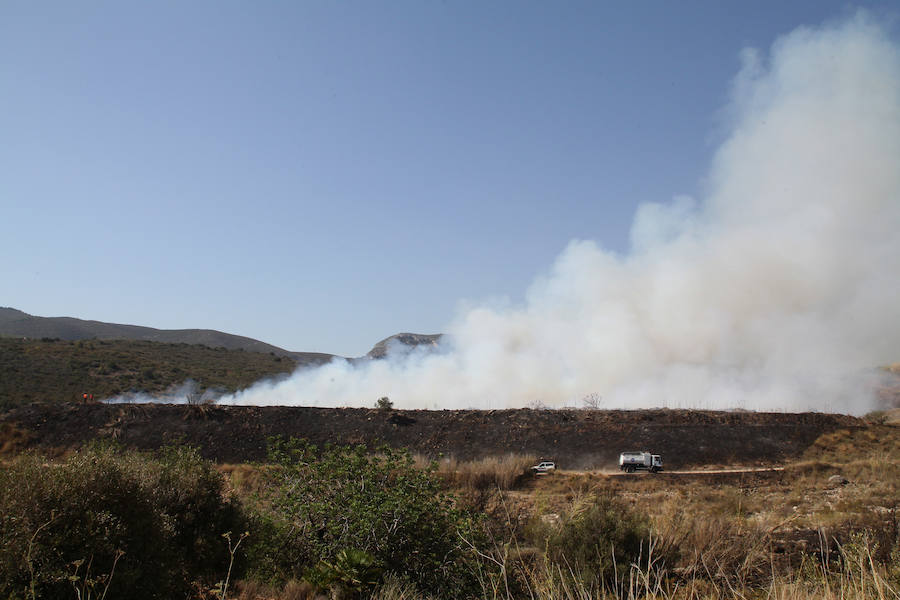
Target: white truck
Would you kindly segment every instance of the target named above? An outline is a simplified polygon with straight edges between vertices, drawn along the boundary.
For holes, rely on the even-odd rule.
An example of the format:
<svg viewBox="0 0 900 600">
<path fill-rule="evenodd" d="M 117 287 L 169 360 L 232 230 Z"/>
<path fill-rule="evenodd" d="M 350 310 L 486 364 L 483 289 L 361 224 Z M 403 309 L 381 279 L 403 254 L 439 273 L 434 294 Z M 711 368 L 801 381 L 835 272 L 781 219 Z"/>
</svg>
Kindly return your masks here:
<svg viewBox="0 0 900 600">
<path fill-rule="evenodd" d="M 663 469 L 662 461 L 660 455 L 644 451 L 635 451 L 631 452 L 624 452 L 620 454 L 619 461 L 619 469 L 628 473 L 632 473 L 638 470 L 644 470 L 653 473 L 657 473 Z"/>
<path fill-rule="evenodd" d="M 531 467 L 532 472 L 536 474 L 546 474 L 555 471 L 556 467 L 555 463 L 551 461 L 543 461 L 536 465 Z"/>
</svg>

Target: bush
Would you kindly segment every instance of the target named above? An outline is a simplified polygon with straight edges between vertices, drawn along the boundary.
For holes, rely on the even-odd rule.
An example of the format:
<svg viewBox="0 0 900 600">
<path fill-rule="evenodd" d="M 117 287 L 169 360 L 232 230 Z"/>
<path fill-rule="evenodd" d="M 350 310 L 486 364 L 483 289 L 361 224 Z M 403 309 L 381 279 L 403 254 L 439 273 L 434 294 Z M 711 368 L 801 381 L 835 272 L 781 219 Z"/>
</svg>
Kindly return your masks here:
<svg viewBox="0 0 900 600">
<path fill-rule="evenodd" d="M 589 589 L 616 586 L 616 574 L 627 576 L 631 564 L 641 565 L 642 559 L 646 560 L 651 539 L 649 518 L 632 510 L 611 497 L 598 497 L 567 514 L 559 525 L 541 524 L 532 529 L 537 545 L 545 548 L 549 568 L 554 574 L 572 578 Z"/>
<path fill-rule="evenodd" d="M 320 452 L 306 442 L 273 440 L 269 460 L 280 467 L 267 472 L 272 479 L 272 490 L 267 502 L 269 509 L 256 518 L 268 529 L 251 551 L 251 560 L 260 564 L 269 559 L 269 574 L 285 580 L 299 575 L 327 587 L 335 584 L 347 588 L 347 581 L 356 581 L 360 591 L 380 582 L 384 575 L 392 573 L 437 595 L 461 597 L 474 585 L 472 568 L 462 538 L 473 540 L 474 527 L 470 517 L 454 507 L 431 470 L 418 470 L 408 452 L 382 448 L 378 454 L 369 454 L 364 447 L 327 447 Z"/>
<path fill-rule="evenodd" d="M 108 447 L 94 447 L 77 453 L 61 464 L 51 465 L 38 456 L 22 456 L 0 472 L 0 597 L 17 598 L 31 596 L 46 598 L 73 597 L 73 587 L 109 586 L 108 597 L 149 598 L 185 597 L 194 582 L 211 583 L 222 577 L 228 565 L 228 552 L 221 534 L 241 526 L 240 512 L 223 497 L 223 478 L 192 449 L 168 449 L 158 458 Z"/>
</svg>

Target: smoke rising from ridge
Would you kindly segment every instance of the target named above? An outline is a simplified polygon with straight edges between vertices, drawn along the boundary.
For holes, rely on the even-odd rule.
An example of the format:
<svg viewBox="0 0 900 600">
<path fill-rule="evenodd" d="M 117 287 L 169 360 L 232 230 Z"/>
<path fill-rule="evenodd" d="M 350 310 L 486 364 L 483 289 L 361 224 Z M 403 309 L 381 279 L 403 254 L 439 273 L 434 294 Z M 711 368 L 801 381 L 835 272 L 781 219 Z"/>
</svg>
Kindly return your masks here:
<svg viewBox="0 0 900 600">
<path fill-rule="evenodd" d="M 713 159 L 703 199 L 680 197 L 666 204 L 645 204 L 638 209 L 631 231 L 632 252 L 620 257 L 587 240 L 571 241 L 549 272 L 533 282 L 521 307 L 473 306 L 462 311 L 447 329 L 443 352 L 416 351 L 354 366 L 344 360 L 301 372 L 278 384 L 260 384 L 221 401 L 238 404 L 293 404 L 311 406 L 372 406 L 377 397 L 388 395 L 398 408 L 501 408 L 533 405 L 572 406 L 589 393 L 600 393 L 605 407 L 677 407 L 866 412 L 871 406 L 858 379 L 869 368 L 897 360 L 900 353 L 900 62 L 900 50 L 879 25 L 862 14 L 834 26 L 799 29 L 777 40 L 768 55 L 745 49 L 727 111 L 729 133 Z"/>
</svg>

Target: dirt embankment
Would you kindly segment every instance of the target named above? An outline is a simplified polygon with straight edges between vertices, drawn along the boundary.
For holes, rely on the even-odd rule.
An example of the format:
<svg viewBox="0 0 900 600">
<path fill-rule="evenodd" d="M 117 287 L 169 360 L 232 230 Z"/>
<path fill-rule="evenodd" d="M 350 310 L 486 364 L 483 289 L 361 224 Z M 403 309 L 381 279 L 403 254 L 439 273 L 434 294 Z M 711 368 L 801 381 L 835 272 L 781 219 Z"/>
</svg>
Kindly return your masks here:
<svg viewBox="0 0 900 600">
<path fill-rule="evenodd" d="M 376 445 L 383 443 L 436 457 L 441 454 L 466 459 L 509 453 L 527 453 L 556 460 L 564 469 L 611 468 L 622 450 L 646 449 L 663 454 L 668 469 L 736 465 L 772 465 L 798 456 L 824 432 L 863 426 L 863 421 L 845 415 L 659 410 L 627 411 L 508 410 L 418 411 L 281 407 L 186 406 L 180 405 L 51 405 L 33 404 L 17 408 L 0 416 L 1 430 L 14 431 L 19 438 L 14 448 L 36 447 L 51 451 L 72 449 L 92 439 L 114 439 L 130 447 L 150 449 L 178 441 L 199 447 L 205 456 L 220 463 L 264 460 L 268 435 L 296 436 L 320 445 L 327 443 Z"/>
</svg>

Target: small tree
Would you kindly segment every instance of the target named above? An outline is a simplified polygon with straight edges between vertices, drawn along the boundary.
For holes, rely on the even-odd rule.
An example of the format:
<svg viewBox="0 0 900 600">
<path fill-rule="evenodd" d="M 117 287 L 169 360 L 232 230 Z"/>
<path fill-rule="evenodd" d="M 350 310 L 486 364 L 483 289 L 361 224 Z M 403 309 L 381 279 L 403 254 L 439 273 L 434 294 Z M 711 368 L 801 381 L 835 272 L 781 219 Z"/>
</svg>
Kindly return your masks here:
<svg viewBox="0 0 900 600">
<path fill-rule="evenodd" d="M 378 399 L 376 403 L 376 408 L 383 410 L 388 411 L 393 409 L 393 402 L 386 396 L 385 396 Z"/>
<path fill-rule="evenodd" d="M 582 404 L 585 409 L 593 410 L 597 410 L 601 409 L 602 397 L 599 393 L 594 392 L 584 396 L 582 399 Z"/>
</svg>

